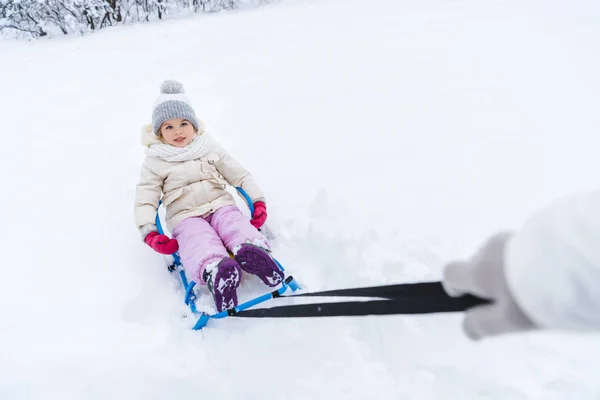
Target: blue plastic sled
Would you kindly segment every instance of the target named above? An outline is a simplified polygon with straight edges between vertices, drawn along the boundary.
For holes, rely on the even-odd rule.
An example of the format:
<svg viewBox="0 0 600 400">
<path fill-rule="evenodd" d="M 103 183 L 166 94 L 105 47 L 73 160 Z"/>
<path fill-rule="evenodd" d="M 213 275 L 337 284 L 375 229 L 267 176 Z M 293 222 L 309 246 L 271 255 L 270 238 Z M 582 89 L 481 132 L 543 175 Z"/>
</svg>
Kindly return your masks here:
<svg viewBox="0 0 600 400">
<path fill-rule="evenodd" d="M 195 282 L 189 282 L 186 276 L 179 254 L 177 252 L 172 254 L 174 264 L 168 267 L 170 272 L 178 272 L 185 292 L 184 303 L 189 306 L 191 311 L 199 317 L 193 328 L 195 330 L 199 330 L 206 326 L 210 319 L 222 319 L 274 298 L 279 297 L 289 288 L 293 291 L 299 290 L 299 286 L 292 276 L 286 276 L 280 288 L 239 305 L 236 307 L 219 312 L 213 315 L 209 315 L 198 311 L 195 304 L 197 299 L 194 288 Z M 238 192 L 244 199 L 250 211 L 251 216 L 253 213 L 253 205 L 249 196 L 242 188 L 236 188 Z M 159 234 L 164 234 L 158 210 L 155 221 Z M 280 269 L 286 273 L 283 267 L 275 258 L 275 261 Z M 159 201 L 159 208 L 163 202 Z"/>
</svg>

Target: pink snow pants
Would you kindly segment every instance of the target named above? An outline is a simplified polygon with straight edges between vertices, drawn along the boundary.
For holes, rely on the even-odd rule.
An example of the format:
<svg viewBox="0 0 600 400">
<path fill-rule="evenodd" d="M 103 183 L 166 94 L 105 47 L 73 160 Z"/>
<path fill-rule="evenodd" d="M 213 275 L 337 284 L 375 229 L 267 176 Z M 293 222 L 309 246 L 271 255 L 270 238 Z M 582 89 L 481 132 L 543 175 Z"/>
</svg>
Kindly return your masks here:
<svg viewBox="0 0 600 400">
<path fill-rule="evenodd" d="M 235 247 L 244 243 L 263 243 L 269 249 L 269 244 L 266 238 L 255 227 L 250 224 L 250 220 L 235 206 L 223 206 L 206 218 L 198 217 L 190 217 L 179 223 L 173 230 L 173 237 L 178 241 L 181 260 L 188 277 L 197 283 L 206 284 L 202 276 L 207 265 L 213 262 L 229 256 L 228 250 L 232 252 Z"/>
</svg>

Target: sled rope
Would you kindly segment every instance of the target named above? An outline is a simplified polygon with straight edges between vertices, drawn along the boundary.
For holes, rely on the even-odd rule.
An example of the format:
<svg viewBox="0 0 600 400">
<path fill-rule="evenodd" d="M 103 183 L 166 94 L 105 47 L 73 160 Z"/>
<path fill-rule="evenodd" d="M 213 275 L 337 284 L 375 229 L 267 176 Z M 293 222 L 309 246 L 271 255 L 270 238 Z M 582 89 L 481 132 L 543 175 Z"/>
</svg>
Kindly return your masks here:
<svg viewBox="0 0 600 400">
<path fill-rule="evenodd" d="M 328 302 L 281 306 L 248 310 L 235 313 L 229 316 L 251 318 L 286 318 L 309 317 L 357 316 L 374 315 L 419 314 L 466 311 L 470 308 L 489 303 L 489 300 L 470 295 L 466 295 L 459 297 L 451 297 L 444 290 L 441 282 L 425 282 L 345 289 L 332 290 L 283 296 L 279 298 L 296 297 L 364 297 L 379 298 L 378 300 L 358 301 Z"/>
</svg>

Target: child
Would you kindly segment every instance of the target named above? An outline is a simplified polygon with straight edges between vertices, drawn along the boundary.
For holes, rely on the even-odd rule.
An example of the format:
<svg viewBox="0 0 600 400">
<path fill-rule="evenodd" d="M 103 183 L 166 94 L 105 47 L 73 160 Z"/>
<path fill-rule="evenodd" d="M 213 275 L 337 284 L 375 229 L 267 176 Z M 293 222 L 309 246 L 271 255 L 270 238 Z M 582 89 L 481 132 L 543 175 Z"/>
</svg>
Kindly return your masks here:
<svg viewBox="0 0 600 400">
<path fill-rule="evenodd" d="M 135 221 L 145 243 L 160 254 L 171 254 L 178 251 L 188 277 L 198 284 L 207 285 L 219 311 L 238 305 L 236 290 L 240 283 L 242 270 L 258 276 L 266 285 L 274 287 L 283 280 L 284 275 L 270 255 L 270 244 L 258 230 L 264 223 L 267 217 L 265 201 L 260 189 L 246 170 L 205 132 L 202 122 L 197 118 L 189 99 L 185 96 L 182 84 L 176 81 L 165 81 L 161 86 L 161 93 L 155 102 L 152 117 L 152 124 L 143 134 L 142 142 L 146 149 L 146 158 L 142 166 L 141 177 L 135 193 Z M 226 190 L 221 177 L 233 186 L 243 188 L 251 198 L 254 208 L 253 218 L 249 221 L 236 206 L 234 197 Z M 155 219 L 161 193 L 166 212 L 166 223 L 174 238 L 158 234 Z M 230 257 L 228 250 L 233 254 L 234 259 Z"/>
</svg>

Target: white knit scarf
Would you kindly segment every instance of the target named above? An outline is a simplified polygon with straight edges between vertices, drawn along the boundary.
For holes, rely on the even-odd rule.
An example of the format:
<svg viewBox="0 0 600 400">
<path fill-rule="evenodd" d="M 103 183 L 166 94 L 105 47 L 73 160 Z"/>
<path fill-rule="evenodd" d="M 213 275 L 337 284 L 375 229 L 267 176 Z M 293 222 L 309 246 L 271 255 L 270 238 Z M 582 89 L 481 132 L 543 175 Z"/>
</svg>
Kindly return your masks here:
<svg viewBox="0 0 600 400">
<path fill-rule="evenodd" d="M 150 145 L 146 150 L 146 155 L 154 157 L 159 157 L 168 162 L 179 162 L 197 159 L 204 156 L 210 152 L 216 144 L 207 132 L 202 133 L 204 134 L 196 136 L 185 148 L 179 148 L 168 144 L 160 143 Z"/>
</svg>

